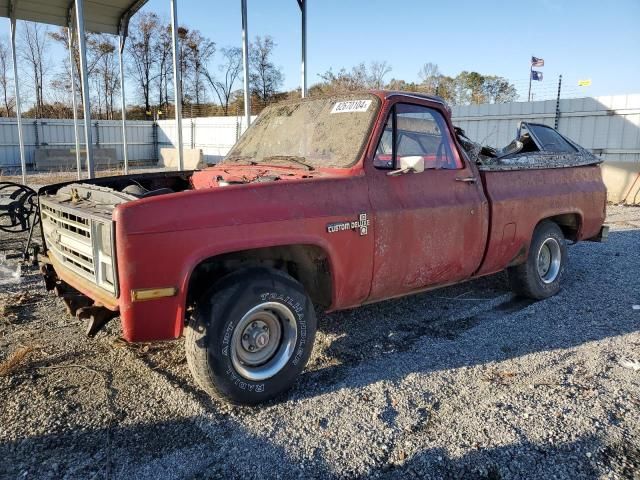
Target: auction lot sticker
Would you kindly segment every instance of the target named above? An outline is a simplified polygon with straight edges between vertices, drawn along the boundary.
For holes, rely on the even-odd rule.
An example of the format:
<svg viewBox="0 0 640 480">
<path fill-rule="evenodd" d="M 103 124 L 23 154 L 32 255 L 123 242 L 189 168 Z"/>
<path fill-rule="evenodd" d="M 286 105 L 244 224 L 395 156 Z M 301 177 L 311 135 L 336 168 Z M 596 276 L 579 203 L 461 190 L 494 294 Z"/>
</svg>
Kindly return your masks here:
<svg viewBox="0 0 640 480">
<path fill-rule="evenodd" d="M 363 112 L 367 111 L 373 100 L 352 100 L 350 101 L 341 101 L 336 103 L 330 113 L 332 114 L 337 113 Z"/>
</svg>

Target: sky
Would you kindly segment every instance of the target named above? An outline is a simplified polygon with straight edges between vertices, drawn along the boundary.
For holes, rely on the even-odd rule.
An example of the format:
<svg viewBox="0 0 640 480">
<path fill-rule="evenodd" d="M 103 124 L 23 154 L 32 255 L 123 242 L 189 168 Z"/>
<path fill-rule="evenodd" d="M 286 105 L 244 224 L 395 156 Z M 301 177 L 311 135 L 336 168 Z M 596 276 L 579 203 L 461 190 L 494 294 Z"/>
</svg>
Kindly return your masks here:
<svg viewBox="0 0 640 480">
<path fill-rule="evenodd" d="M 436 63 L 443 74 L 454 76 L 463 70 L 473 70 L 484 74 L 499 75 L 508 79 L 526 96 L 531 54 L 544 59 L 545 66 L 537 69 L 544 73 L 544 81 L 534 83 L 534 93 L 540 98 L 554 98 L 559 74 L 563 75 L 563 90 L 572 96 L 582 93 L 586 96 L 640 93 L 640 0 L 566 0 L 532 0 L 528 2 L 497 0 L 470 1 L 390 0 L 308 0 L 307 64 L 309 85 L 317 82 L 320 74 L 331 68 L 335 72 L 344 67 L 348 69 L 361 62 L 386 61 L 393 67 L 386 80 L 393 78 L 416 81 L 419 67 L 426 62 Z M 284 72 L 286 90 L 300 86 L 300 12 L 296 0 L 248 0 L 248 37 L 271 35 L 277 44 L 273 60 Z M 241 44 L 240 0 L 178 0 L 178 23 L 196 30 L 216 42 L 217 48 Z M 169 0 L 150 0 L 144 8 L 169 20 Z M 51 55 L 52 63 L 61 62 L 64 52 L 56 47 Z M 577 81 L 591 78 L 591 87 L 577 87 Z M 8 26 L 2 25 L 0 33 L 8 34 Z"/>
</svg>

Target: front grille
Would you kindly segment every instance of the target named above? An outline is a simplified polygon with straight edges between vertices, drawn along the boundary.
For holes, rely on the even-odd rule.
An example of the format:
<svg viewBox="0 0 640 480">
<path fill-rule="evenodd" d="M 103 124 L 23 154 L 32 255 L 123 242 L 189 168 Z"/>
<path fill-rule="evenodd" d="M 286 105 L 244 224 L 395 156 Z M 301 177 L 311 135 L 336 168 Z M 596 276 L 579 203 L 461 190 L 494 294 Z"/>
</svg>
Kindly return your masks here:
<svg viewBox="0 0 640 480">
<path fill-rule="evenodd" d="M 48 249 L 62 266 L 116 295 L 116 287 L 112 245 L 112 223 L 83 216 L 80 212 L 74 212 L 67 208 L 63 208 L 53 202 L 41 199 L 40 206 L 43 232 Z"/>
</svg>

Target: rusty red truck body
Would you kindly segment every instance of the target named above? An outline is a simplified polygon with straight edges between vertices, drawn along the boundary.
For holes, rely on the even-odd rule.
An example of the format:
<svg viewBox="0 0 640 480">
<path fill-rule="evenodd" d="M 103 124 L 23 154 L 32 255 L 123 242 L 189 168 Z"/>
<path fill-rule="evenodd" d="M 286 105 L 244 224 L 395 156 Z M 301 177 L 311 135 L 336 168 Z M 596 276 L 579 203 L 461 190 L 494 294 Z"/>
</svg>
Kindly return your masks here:
<svg viewBox="0 0 640 480">
<path fill-rule="evenodd" d="M 42 260 L 46 284 L 64 298 L 71 312 L 88 319 L 92 334 L 111 317 L 120 316 L 124 339 L 133 342 L 178 339 L 186 328 L 187 354 L 196 382 L 207 391 L 237 403 L 256 403 L 272 397 L 290 386 L 309 356 L 315 330 L 315 308 L 335 311 L 461 282 L 507 269 L 516 293 L 540 299 L 556 293 L 566 264 L 566 243 L 606 237 L 605 216 L 606 193 L 597 158 L 544 125 L 524 124 L 514 143 L 500 151 L 474 144 L 452 125 L 448 107 L 438 97 L 398 92 L 376 91 L 285 103 L 267 108 L 220 164 L 195 172 L 162 172 L 90 180 L 44 187 L 39 194 L 46 255 Z"/>
</svg>

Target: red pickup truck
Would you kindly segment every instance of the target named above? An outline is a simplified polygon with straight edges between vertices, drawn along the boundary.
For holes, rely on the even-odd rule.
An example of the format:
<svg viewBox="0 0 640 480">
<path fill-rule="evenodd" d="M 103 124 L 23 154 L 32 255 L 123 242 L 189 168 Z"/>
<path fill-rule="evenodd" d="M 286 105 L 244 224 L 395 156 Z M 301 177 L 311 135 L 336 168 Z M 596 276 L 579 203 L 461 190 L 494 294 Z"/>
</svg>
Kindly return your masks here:
<svg viewBox="0 0 640 480">
<path fill-rule="evenodd" d="M 70 312 L 88 320 L 88 334 L 94 334 L 108 320 L 120 315 L 124 339 L 133 342 L 176 339 L 185 334 L 187 361 L 197 383 L 207 392 L 235 403 L 255 404 L 289 389 L 311 355 L 316 327 L 316 306 L 330 312 L 461 282 L 507 269 L 514 292 L 540 300 L 558 292 L 567 262 L 566 241 L 603 240 L 606 195 L 597 158 L 548 126 L 522 123 L 515 141 L 501 151 L 477 145 L 452 125 L 448 106 L 438 97 L 403 92 L 373 91 L 282 103 L 267 107 L 220 164 L 200 171 L 162 172 L 79 181 L 45 187 L 38 193 L 45 251 L 41 263 L 46 285 L 63 298 Z"/>
</svg>

